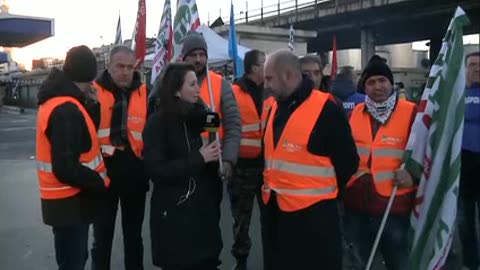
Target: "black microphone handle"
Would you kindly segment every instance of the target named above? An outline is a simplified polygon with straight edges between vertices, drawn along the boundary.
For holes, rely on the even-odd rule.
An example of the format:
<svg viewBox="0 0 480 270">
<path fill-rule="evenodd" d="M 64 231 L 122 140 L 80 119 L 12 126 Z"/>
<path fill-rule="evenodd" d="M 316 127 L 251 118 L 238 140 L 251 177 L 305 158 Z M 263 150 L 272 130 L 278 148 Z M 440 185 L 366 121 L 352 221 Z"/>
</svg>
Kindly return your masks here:
<svg viewBox="0 0 480 270">
<path fill-rule="evenodd" d="M 215 141 L 216 140 L 216 136 L 215 132 L 211 132 L 207 133 L 209 134 L 209 143 L 211 143 Z"/>
</svg>

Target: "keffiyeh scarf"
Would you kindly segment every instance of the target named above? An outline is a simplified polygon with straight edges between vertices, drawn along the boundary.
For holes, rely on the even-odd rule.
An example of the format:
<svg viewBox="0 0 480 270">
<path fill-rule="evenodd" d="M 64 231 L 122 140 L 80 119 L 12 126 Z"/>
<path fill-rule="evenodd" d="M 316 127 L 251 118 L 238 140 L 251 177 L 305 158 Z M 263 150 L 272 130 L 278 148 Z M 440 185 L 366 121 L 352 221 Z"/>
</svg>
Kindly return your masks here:
<svg viewBox="0 0 480 270">
<path fill-rule="evenodd" d="M 395 91 L 388 99 L 383 102 L 376 102 L 371 99 L 367 96 L 366 96 L 365 100 L 365 104 L 368 112 L 372 117 L 382 124 L 385 124 L 389 118 L 396 104 L 397 96 Z"/>
</svg>

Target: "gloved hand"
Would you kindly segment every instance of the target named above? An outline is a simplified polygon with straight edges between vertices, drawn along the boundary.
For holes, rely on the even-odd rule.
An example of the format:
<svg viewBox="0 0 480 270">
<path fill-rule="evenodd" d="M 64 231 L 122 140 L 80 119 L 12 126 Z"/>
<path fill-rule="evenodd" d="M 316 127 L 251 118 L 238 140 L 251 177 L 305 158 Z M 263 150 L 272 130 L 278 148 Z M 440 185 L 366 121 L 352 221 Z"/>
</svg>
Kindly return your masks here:
<svg viewBox="0 0 480 270">
<path fill-rule="evenodd" d="M 232 177 L 233 173 L 233 166 L 231 162 L 227 161 L 223 161 L 223 175 L 221 176 L 223 180 L 228 180 Z"/>
</svg>

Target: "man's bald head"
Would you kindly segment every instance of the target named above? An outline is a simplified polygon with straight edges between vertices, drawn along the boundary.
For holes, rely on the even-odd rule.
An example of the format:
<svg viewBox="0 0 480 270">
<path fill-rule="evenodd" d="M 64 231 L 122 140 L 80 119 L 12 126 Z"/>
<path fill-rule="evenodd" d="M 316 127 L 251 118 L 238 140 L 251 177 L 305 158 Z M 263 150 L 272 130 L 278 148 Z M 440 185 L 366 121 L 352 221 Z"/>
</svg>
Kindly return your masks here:
<svg viewBox="0 0 480 270">
<path fill-rule="evenodd" d="M 302 76 L 300 63 L 298 57 L 290 51 L 286 50 L 280 50 L 269 55 L 265 64 L 265 88 L 268 89 L 277 100 L 282 100 L 290 96 L 296 89 L 302 80 Z"/>
<path fill-rule="evenodd" d="M 271 61 L 276 72 L 282 73 L 287 71 L 288 70 L 293 73 L 297 73 L 298 76 L 301 77 L 301 67 L 299 59 L 295 54 L 288 50 L 279 50 L 275 52 L 268 56 L 267 62 Z"/>
</svg>

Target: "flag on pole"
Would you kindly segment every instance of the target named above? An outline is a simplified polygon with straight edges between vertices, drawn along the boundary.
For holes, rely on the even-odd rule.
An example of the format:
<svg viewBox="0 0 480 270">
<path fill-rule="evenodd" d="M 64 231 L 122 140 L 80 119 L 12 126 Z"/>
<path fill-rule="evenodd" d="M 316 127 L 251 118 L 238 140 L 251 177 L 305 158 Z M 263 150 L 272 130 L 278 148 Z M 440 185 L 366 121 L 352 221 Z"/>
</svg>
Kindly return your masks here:
<svg viewBox="0 0 480 270">
<path fill-rule="evenodd" d="M 172 52 L 172 39 L 173 33 L 172 26 L 171 11 L 171 7 L 170 0 L 165 0 L 163 12 L 156 41 L 155 42 L 155 48 L 153 61 L 152 66 L 151 80 L 151 84 L 153 84 L 163 68 L 171 60 Z"/>
<path fill-rule="evenodd" d="M 337 70 L 337 41 L 335 33 L 333 37 L 332 55 L 331 71 L 330 75 L 330 79 L 332 82 L 335 78 L 335 77 Z"/>
<path fill-rule="evenodd" d="M 117 44 L 121 44 L 123 43 L 121 29 L 121 22 L 120 13 L 119 15 L 118 22 L 117 24 L 116 35 L 114 44 L 119 45 Z"/>
<path fill-rule="evenodd" d="M 173 39 L 173 59 L 177 60 L 180 56 L 182 45 L 183 39 L 189 31 L 195 31 L 200 25 L 200 20 L 196 2 L 196 0 L 177 0 L 177 11 L 174 18 L 173 29 L 174 34 Z"/>
<path fill-rule="evenodd" d="M 234 76 L 235 78 L 239 78 L 243 75 L 244 69 L 243 64 L 243 60 L 239 57 L 238 52 L 238 46 L 236 33 L 235 26 L 234 13 L 234 9 L 233 2 L 231 2 L 230 20 L 229 31 L 229 45 L 228 49 L 229 57 L 232 58 L 234 67 Z"/>
<path fill-rule="evenodd" d="M 146 53 L 146 9 L 145 0 L 139 0 L 138 5 L 137 17 L 132 39 L 131 48 L 135 51 L 136 61 L 135 68 L 138 68 L 143 63 Z"/>
<path fill-rule="evenodd" d="M 289 35 L 288 47 L 293 53 L 294 49 L 294 31 L 293 24 L 290 24 Z"/>
<path fill-rule="evenodd" d="M 452 242 L 457 206 L 461 160 L 461 146 L 463 130 L 464 108 L 465 71 L 463 45 L 463 28 L 469 21 L 464 11 L 458 7 L 445 35 L 441 49 L 437 58 L 431 69 L 418 111 L 414 122 L 405 153 L 405 167 L 412 175 L 420 180 L 415 202 L 415 206 L 411 216 L 411 224 L 414 233 L 411 248 L 409 269 L 416 270 L 422 270 L 441 269 L 448 254 Z"/>
</svg>

